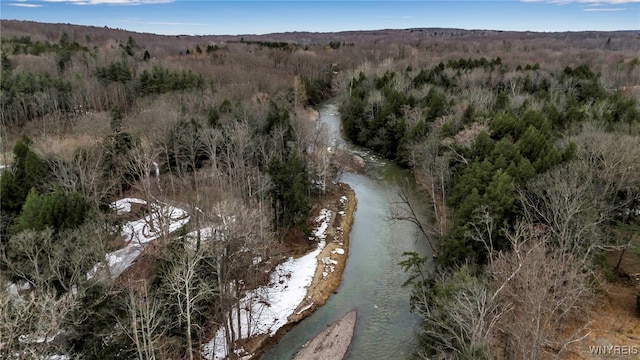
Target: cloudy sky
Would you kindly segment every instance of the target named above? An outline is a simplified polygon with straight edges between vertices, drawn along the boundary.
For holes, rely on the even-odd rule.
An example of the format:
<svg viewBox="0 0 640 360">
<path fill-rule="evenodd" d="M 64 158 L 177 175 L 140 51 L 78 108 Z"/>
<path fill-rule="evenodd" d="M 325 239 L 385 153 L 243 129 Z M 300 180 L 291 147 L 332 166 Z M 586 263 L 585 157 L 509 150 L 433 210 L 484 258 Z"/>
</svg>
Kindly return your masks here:
<svg viewBox="0 0 640 360">
<path fill-rule="evenodd" d="M 149 33 L 202 35 L 213 34 L 261 34 L 273 32 L 300 31 L 327 32 L 348 30 L 397 29 L 420 27 L 448 27 L 470 29 L 484 29 L 530 31 L 632 30 L 640 30 L 640 0 L 544 0 L 442 1 L 423 0 L 405 1 L 377 1 L 373 0 L 345 1 L 334 0 L 278 1 L 264 0 L 260 1 L 176 0 L 0 0 L 0 18 L 27 20 L 52 23 L 65 23 L 111 27 Z"/>
</svg>

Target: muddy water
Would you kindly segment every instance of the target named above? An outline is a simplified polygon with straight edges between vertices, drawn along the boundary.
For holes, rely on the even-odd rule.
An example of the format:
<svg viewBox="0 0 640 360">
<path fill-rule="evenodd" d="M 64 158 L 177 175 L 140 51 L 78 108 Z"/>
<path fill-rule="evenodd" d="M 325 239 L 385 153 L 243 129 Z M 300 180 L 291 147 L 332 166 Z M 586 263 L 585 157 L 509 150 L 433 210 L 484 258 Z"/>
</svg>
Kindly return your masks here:
<svg viewBox="0 0 640 360">
<path fill-rule="evenodd" d="M 319 107 L 321 120 L 326 125 L 335 144 L 360 155 L 367 163 L 365 174 L 344 173 L 340 179 L 353 187 L 358 202 L 350 235 L 350 250 L 341 285 L 327 303 L 288 332 L 275 347 L 263 355 L 262 359 L 290 359 L 300 347 L 326 327 L 354 308 L 358 309 L 358 318 L 352 343 L 346 359 L 400 359 L 409 357 L 415 348 L 414 330 L 418 323 L 418 318 L 409 312 L 409 288 L 403 288 L 402 284 L 406 279 L 406 275 L 398 264 L 402 259 L 403 251 L 416 251 L 422 254 L 428 254 L 428 246 L 415 227 L 407 223 L 394 223 L 387 220 L 399 187 L 407 184 L 414 185 L 410 173 L 387 161 L 342 140 L 339 129 L 340 119 L 337 105 L 329 103 Z"/>
</svg>

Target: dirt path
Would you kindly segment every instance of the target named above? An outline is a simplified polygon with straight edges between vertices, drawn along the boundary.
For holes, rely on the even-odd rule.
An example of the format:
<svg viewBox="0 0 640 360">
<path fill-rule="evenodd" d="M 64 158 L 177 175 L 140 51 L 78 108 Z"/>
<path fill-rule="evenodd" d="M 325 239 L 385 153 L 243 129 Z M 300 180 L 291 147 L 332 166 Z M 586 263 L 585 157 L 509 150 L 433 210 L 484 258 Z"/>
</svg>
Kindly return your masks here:
<svg viewBox="0 0 640 360">
<path fill-rule="evenodd" d="M 296 355 L 293 359 L 298 360 L 339 360 L 343 359 L 352 340 L 354 332 L 357 316 L 356 310 L 352 310 L 308 342 Z"/>
</svg>

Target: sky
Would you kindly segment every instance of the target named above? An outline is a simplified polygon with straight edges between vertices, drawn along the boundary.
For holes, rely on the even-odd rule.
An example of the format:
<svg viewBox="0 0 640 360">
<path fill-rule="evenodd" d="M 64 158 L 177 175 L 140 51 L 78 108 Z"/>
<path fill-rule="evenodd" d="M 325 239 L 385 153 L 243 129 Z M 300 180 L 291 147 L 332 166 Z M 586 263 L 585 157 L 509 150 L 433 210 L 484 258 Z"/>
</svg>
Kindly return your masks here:
<svg viewBox="0 0 640 360">
<path fill-rule="evenodd" d="M 276 1 L 267 0 L 257 1 L 237 0 L 233 1 L 209 0 L 0 0 L 0 19 L 29 20 L 48 23 L 66 23 L 125 29 L 132 31 L 171 35 L 225 35 L 258 34 L 295 31 L 328 32 L 355 30 L 397 29 L 431 27 L 516 31 L 539 31 L 546 32 L 595 30 L 599 31 L 622 30 L 640 30 L 640 0 L 470 0 L 464 1 L 448 0 L 379 1 L 373 0 L 345 1 L 336 0 Z"/>
</svg>

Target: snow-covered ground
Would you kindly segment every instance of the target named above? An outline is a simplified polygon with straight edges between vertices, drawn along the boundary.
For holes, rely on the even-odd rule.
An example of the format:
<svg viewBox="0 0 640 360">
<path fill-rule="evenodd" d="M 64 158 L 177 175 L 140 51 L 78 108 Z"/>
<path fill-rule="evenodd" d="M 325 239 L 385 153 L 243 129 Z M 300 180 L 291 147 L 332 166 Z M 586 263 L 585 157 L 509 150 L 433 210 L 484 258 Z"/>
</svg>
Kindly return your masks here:
<svg viewBox="0 0 640 360">
<path fill-rule="evenodd" d="M 30 290 L 31 286 L 28 282 L 21 282 L 17 283 L 9 282 L 6 287 L 6 289 L 8 293 L 12 300 L 17 301 L 24 301 L 20 295 L 20 291 Z"/>
<path fill-rule="evenodd" d="M 276 267 L 272 274 L 268 285 L 246 293 L 241 300 L 241 312 L 240 316 L 242 339 L 262 334 L 268 334 L 272 336 L 283 326 L 287 323 L 289 316 L 293 314 L 306 297 L 307 289 L 311 283 L 318 265 L 318 256 L 326 244 L 326 231 L 330 223 L 332 215 L 331 211 L 323 208 L 317 218 L 312 240 L 318 240 L 318 245 L 315 250 L 297 259 L 291 257 Z M 224 328 L 220 328 L 211 341 L 203 346 L 203 356 L 207 359 L 223 359 L 233 350 L 239 355 L 243 349 L 227 349 Z M 232 324 L 237 324 L 237 314 L 233 311 L 232 318 Z M 251 314 L 246 310 L 251 308 Z"/>
<path fill-rule="evenodd" d="M 151 204 L 151 213 L 143 218 L 129 222 L 123 225 L 121 232 L 121 236 L 127 241 L 127 245 L 123 248 L 106 255 L 106 264 L 109 269 L 105 269 L 104 263 L 97 264 L 86 276 L 90 279 L 100 273 L 114 280 L 127 269 L 142 252 L 148 244 L 162 236 L 177 230 L 189 222 L 189 218 L 188 214 L 185 210 L 163 203 Z M 146 201 L 134 198 L 126 198 L 115 201 L 110 206 L 116 210 L 117 214 L 124 214 L 130 212 L 132 204 L 146 204 Z"/>
<path fill-rule="evenodd" d="M 124 198 L 115 201 L 109 205 L 111 208 L 116 211 L 116 214 L 121 215 L 131 212 L 132 208 L 132 204 L 142 204 L 142 205 L 146 204 L 146 201 L 141 199 L 135 198 Z"/>
<path fill-rule="evenodd" d="M 309 240 L 317 239 L 323 241 L 326 239 L 326 230 L 328 229 L 331 217 L 332 214 L 330 210 L 326 209 L 321 209 L 319 216 L 315 220 L 315 224 L 319 224 L 313 232 L 314 237 Z"/>
</svg>

